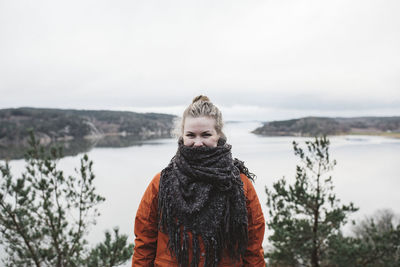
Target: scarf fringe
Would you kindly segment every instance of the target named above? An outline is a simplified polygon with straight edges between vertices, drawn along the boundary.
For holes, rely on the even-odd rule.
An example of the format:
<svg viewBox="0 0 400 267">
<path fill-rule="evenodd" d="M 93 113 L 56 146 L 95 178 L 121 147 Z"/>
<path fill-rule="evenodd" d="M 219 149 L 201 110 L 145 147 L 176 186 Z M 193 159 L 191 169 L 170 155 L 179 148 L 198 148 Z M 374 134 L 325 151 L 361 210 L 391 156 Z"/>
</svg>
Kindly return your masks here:
<svg viewBox="0 0 400 267">
<path fill-rule="evenodd" d="M 161 173 L 158 210 L 159 220 L 159 230 L 167 234 L 169 238 L 168 247 L 172 255 L 175 255 L 180 266 L 198 267 L 200 262 L 200 237 L 203 242 L 205 251 L 204 267 L 216 267 L 221 259 L 223 253 L 227 253 L 233 262 L 238 262 L 244 255 L 248 243 L 246 202 L 243 189 L 243 184 L 240 178 L 240 172 L 244 173 L 249 179 L 254 180 L 255 175 L 249 172 L 242 161 L 236 159 L 232 159 L 229 145 L 224 143 L 214 148 L 201 148 L 201 153 L 192 148 L 184 147 L 180 143 L 177 154 L 172 158 L 170 163 Z M 189 232 L 192 236 L 191 249 L 192 255 L 189 263 Z M 204 171 L 205 165 L 210 173 L 210 178 L 203 176 L 209 173 Z"/>
</svg>

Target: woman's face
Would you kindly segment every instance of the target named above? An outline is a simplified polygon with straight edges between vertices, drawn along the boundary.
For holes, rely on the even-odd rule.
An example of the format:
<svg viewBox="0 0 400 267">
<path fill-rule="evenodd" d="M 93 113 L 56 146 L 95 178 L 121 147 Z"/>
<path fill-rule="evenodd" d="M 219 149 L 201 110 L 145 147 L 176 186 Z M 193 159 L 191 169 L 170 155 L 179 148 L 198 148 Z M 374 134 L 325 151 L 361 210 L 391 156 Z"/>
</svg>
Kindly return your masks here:
<svg viewBox="0 0 400 267">
<path fill-rule="evenodd" d="M 185 146 L 195 147 L 199 147 L 203 146 L 208 147 L 216 147 L 220 136 L 217 132 L 215 128 L 215 119 L 208 117 L 195 117 L 197 118 L 190 117 L 186 117 L 183 129 L 183 142 Z"/>
</svg>

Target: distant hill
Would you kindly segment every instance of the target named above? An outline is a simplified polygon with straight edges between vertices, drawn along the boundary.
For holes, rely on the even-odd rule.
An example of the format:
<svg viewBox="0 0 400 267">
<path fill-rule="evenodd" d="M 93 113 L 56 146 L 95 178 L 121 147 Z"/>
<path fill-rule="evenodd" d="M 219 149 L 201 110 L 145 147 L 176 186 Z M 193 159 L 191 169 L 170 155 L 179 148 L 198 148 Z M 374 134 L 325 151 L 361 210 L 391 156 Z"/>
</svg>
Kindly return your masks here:
<svg viewBox="0 0 400 267">
<path fill-rule="evenodd" d="M 330 135 L 353 134 L 378 135 L 385 135 L 395 137 L 400 137 L 400 117 L 365 117 L 343 118 L 313 117 L 303 117 L 305 118 L 267 122 L 262 126 L 254 130 L 253 133 L 268 136 L 311 136 Z"/>
<path fill-rule="evenodd" d="M 139 140 L 144 140 L 154 138 L 158 138 L 171 137 L 171 130 L 173 126 L 173 120 L 176 116 L 164 114 L 125 112 L 127 111 L 85 110 L 41 109 L 40 108 L 19 108 L 15 109 L 0 109 L 0 147 L 26 145 L 29 135 L 29 129 L 32 129 L 42 144 L 48 144 L 54 141 L 67 141 L 81 139 L 97 139 L 108 136 L 127 136 Z"/>
</svg>

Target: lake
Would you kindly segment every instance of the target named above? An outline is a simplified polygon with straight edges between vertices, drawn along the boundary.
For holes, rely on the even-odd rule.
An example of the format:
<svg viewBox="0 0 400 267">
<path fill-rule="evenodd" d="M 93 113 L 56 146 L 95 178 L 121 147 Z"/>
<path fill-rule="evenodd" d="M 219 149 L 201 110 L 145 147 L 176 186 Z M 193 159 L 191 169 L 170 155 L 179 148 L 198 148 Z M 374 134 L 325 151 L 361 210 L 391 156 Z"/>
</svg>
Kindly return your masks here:
<svg viewBox="0 0 400 267">
<path fill-rule="evenodd" d="M 102 240 L 106 229 L 111 229 L 115 226 L 119 226 L 121 233 L 129 234 L 129 239 L 132 243 L 134 239 L 133 230 L 135 214 L 142 196 L 150 180 L 169 163 L 177 148 L 176 139 L 159 139 L 145 142 L 139 146 L 135 146 L 119 148 L 94 148 L 87 153 L 89 157 L 94 163 L 93 169 L 96 176 L 95 182 L 99 193 L 107 198 L 99 207 L 101 214 L 88 237 L 90 244 L 94 244 Z M 396 139 L 374 136 L 331 136 L 330 158 L 337 160 L 337 165 L 332 173 L 336 194 L 344 205 L 351 201 L 360 209 L 352 218 L 357 219 L 370 215 L 378 209 L 389 208 L 396 213 L 400 213 L 400 191 L 400 139 Z M 266 219 L 268 219 L 266 205 L 265 186 L 272 187 L 273 182 L 284 176 L 289 182 L 294 180 L 295 168 L 299 161 L 294 155 L 292 145 L 293 139 L 302 144 L 308 138 L 294 137 L 263 137 L 254 135 L 249 132 L 262 124 L 258 122 L 242 122 L 240 123 L 227 123 L 224 129 L 229 142 L 233 146 L 232 150 L 233 156 L 243 160 L 251 172 L 257 175 L 255 185 Z M 61 158 L 59 166 L 68 174 L 74 174 L 74 168 L 79 166 L 82 154 Z M 12 160 L 10 164 L 15 175 L 21 173 L 24 167 L 24 160 Z M 265 237 L 264 245 L 268 244 Z"/>
</svg>

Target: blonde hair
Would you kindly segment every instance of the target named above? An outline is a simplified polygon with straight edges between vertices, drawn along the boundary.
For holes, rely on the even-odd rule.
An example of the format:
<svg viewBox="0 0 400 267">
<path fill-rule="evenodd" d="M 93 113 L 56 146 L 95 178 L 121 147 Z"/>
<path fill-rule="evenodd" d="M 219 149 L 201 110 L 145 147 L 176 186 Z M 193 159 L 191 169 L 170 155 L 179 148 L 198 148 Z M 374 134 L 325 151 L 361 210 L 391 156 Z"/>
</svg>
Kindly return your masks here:
<svg viewBox="0 0 400 267">
<path fill-rule="evenodd" d="M 191 104 L 187 107 L 183 113 L 181 120 L 176 122 L 175 134 L 178 138 L 182 136 L 184 128 L 185 121 L 187 117 L 191 117 L 195 118 L 200 117 L 209 117 L 215 119 L 215 129 L 218 135 L 219 134 L 221 138 L 226 139 L 226 137 L 222 130 L 224 124 L 223 122 L 222 115 L 219 109 L 212 103 L 208 97 L 203 95 L 199 95 L 193 99 Z"/>
</svg>

